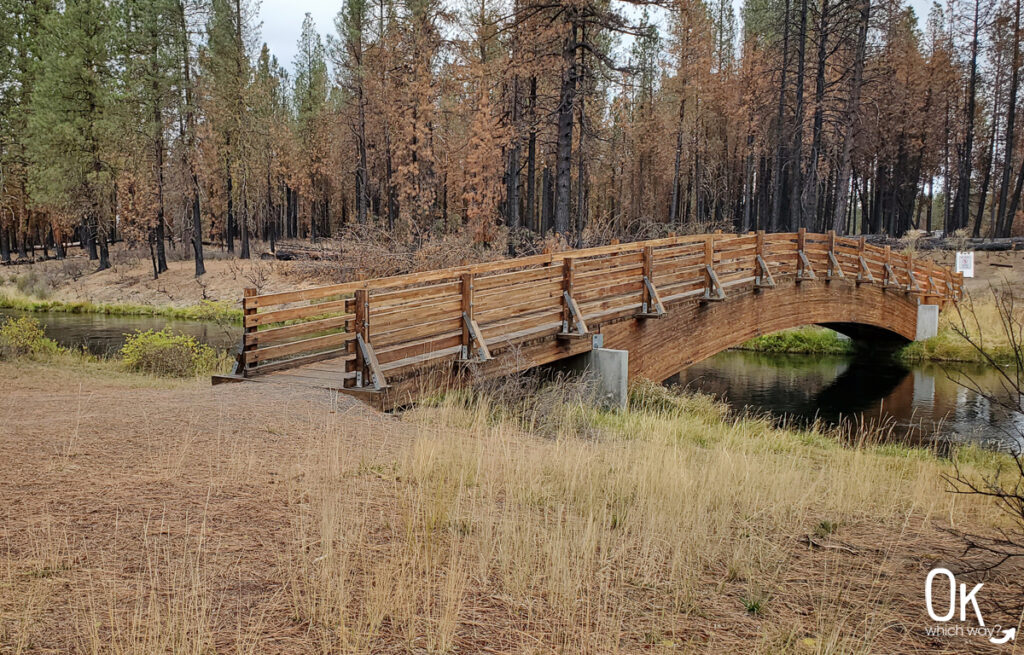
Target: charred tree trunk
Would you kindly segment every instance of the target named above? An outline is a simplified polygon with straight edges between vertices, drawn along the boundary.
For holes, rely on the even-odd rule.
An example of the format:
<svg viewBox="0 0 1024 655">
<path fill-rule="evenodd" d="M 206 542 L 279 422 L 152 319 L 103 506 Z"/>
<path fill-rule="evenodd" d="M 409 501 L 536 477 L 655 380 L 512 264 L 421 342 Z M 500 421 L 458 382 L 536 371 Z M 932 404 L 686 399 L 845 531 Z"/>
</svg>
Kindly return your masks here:
<svg viewBox="0 0 1024 655">
<path fill-rule="evenodd" d="M 537 83 L 536 77 L 531 77 L 530 86 L 530 113 L 529 117 L 530 126 L 527 150 L 527 173 L 524 223 L 528 228 L 539 231 L 541 227 L 537 224 L 536 199 L 536 143 L 537 139 L 536 122 Z"/>
<path fill-rule="evenodd" d="M 559 104 L 557 110 L 557 139 L 556 154 L 554 224 L 554 231 L 568 241 L 569 235 L 571 207 L 572 150 L 575 101 L 578 74 L 576 59 L 579 28 L 574 18 L 569 25 L 563 44 L 562 55 L 563 69 Z"/>
<path fill-rule="evenodd" d="M 995 224 L 995 237 L 1009 237 L 1013 215 L 1007 215 L 1007 198 L 1009 190 L 1015 139 L 1015 123 L 1016 107 L 1019 83 L 1020 51 L 1020 32 L 1021 0 L 1016 0 L 1014 6 L 1014 31 L 1010 89 L 1007 107 L 1007 119 L 1005 131 L 1005 150 L 999 194 L 999 202 Z"/>
<path fill-rule="evenodd" d="M 790 5 L 790 0 L 784 0 L 782 58 L 776 117 L 776 148 L 773 178 L 772 210 L 769 227 L 772 232 L 778 231 L 783 224 L 782 220 L 784 168 L 786 158 L 785 135 L 785 97 L 789 59 Z"/>
</svg>

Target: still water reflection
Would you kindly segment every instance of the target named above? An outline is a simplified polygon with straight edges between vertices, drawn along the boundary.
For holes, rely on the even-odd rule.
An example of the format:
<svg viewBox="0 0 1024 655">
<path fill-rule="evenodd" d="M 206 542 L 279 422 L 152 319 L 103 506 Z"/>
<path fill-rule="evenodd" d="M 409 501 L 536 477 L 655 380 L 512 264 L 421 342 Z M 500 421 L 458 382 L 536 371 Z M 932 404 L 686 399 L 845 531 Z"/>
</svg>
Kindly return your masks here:
<svg viewBox="0 0 1024 655">
<path fill-rule="evenodd" d="M 971 380 L 985 390 L 1003 393 L 998 370 L 978 365 L 924 363 L 908 365 L 885 356 L 833 357 L 764 354 L 742 351 L 726 351 L 687 369 L 669 381 L 720 396 L 737 409 L 747 408 L 804 423 L 817 420 L 832 424 L 852 420 L 892 430 L 892 436 L 916 442 L 941 441 L 976 441 L 993 448 L 1007 449 L 1019 442 L 1024 425 L 1021 414 L 1008 411 L 959 383 Z"/>
<path fill-rule="evenodd" d="M 235 325 L 206 322 L 173 320 L 156 317 L 126 317 L 97 314 L 75 314 L 55 312 L 29 313 L 0 308 L 0 323 L 6 317 L 30 316 L 41 323 L 47 336 L 63 346 L 77 349 L 83 348 L 94 354 L 107 355 L 117 352 L 124 343 L 125 335 L 136 331 L 157 330 L 169 327 L 175 332 L 187 334 L 202 342 L 221 349 L 237 348 L 242 329 Z"/>
</svg>

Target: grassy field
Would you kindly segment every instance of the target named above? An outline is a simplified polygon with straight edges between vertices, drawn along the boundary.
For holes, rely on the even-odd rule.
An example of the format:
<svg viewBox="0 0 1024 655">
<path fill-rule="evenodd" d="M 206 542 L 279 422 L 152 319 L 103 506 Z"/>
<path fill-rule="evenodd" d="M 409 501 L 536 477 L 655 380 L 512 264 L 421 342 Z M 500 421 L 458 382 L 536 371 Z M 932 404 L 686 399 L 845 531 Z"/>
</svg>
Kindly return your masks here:
<svg viewBox="0 0 1024 655">
<path fill-rule="evenodd" d="M 922 579 L 932 566 L 965 567 L 950 527 L 989 532 L 1006 524 L 997 509 L 981 498 L 950 496 L 941 477 L 952 465 L 927 451 L 894 445 L 845 447 L 830 433 L 779 430 L 765 421 L 732 417 L 709 397 L 674 394 L 654 385 L 635 386 L 628 412 L 593 410 L 573 385 L 528 398 L 506 390 L 449 396 L 400 415 L 379 415 L 350 400 L 266 383 L 210 387 L 204 379 L 167 380 L 131 374 L 100 364 L 83 368 L 21 360 L 0 363 L 0 401 L 6 412 L 0 452 L 6 474 L 0 485 L 0 652 L 177 653 L 501 652 L 814 653 L 985 652 L 986 643 L 927 636 Z M 1018 620 L 997 608 L 1019 602 L 1020 569 L 1012 566 L 985 577 L 985 620 L 1015 626 Z M 956 454 L 967 472 L 992 472 L 1001 457 L 969 449 Z"/>
</svg>

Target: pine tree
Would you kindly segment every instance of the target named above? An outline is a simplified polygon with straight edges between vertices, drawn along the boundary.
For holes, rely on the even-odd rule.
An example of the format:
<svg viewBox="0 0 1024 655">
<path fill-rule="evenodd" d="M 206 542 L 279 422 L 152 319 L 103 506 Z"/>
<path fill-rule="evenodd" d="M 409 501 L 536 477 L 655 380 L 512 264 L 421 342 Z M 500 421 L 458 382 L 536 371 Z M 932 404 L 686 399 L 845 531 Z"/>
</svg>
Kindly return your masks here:
<svg viewBox="0 0 1024 655">
<path fill-rule="evenodd" d="M 292 93 L 296 118 L 296 129 L 302 157 L 303 180 L 306 192 L 310 199 L 310 237 L 330 236 L 329 227 L 328 158 L 327 151 L 329 139 L 324 121 L 329 91 L 329 80 L 324 45 L 311 16 L 308 12 L 304 19 L 298 43 L 298 50 L 293 65 L 295 78 Z"/>
<path fill-rule="evenodd" d="M 149 154 L 137 159 L 135 173 L 152 177 L 149 183 L 155 195 L 153 216 L 143 218 L 148 224 L 148 236 L 154 255 L 156 276 L 167 270 L 165 249 L 167 154 L 167 131 L 179 100 L 178 89 L 181 84 L 177 62 L 182 52 L 178 0 L 123 0 L 122 9 L 125 38 L 123 42 L 123 79 L 119 85 L 122 97 L 117 107 L 124 115 L 126 130 L 125 154 L 131 156 L 133 152 L 144 152 Z"/>
<path fill-rule="evenodd" d="M 48 14 L 42 24 L 39 73 L 31 101 L 31 112 L 28 124 L 28 147 L 31 164 L 29 183 L 33 200 L 81 218 L 90 238 L 98 241 L 99 270 L 109 268 L 108 241 L 113 225 L 113 202 L 115 177 L 113 144 L 117 130 L 113 109 L 115 73 L 111 69 L 112 53 L 119 43 L 109 3 L 104 0 L 66 0 L 63 11 Z"/>
</svg>

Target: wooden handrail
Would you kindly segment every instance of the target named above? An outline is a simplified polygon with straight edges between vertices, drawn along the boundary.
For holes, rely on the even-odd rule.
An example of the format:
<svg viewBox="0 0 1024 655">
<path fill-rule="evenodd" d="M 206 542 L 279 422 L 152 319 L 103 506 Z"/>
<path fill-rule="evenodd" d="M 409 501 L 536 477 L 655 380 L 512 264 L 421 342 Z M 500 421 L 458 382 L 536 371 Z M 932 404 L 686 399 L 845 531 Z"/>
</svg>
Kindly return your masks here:
<svg viewBox="0 0 1024 655">
<path fill-rule="evenodd" d="M 488 262 L 445 269 L 262 295 L 248 288 L 243 298 L 244 334 L 236 374 L 249 376 L 321 359 L 345 357 L 347 386 L 384 388 L 389 377 L 437 360 L 472 361 L 489 359 L 491 351 L 546 337 L 577 338 L 606 322 L 632 316 L 640 320 L 662 316 L 666 303 L 688 299 L 706 302 L 727 299 L 731 287 L 771 288 L 780 277 L 793 276 L 798 279 L 898 285 L 904 292 L 954 302 L 962 295 L 964 277 L 932 263 L 866 243 L 863 238 L 801 232 L 687 235 Z"/>
</svg>

